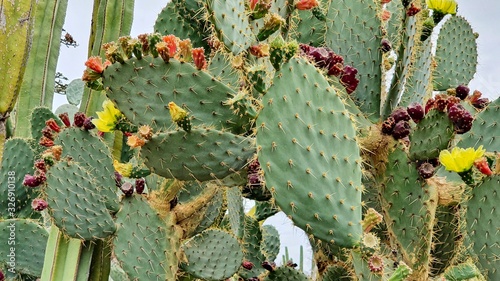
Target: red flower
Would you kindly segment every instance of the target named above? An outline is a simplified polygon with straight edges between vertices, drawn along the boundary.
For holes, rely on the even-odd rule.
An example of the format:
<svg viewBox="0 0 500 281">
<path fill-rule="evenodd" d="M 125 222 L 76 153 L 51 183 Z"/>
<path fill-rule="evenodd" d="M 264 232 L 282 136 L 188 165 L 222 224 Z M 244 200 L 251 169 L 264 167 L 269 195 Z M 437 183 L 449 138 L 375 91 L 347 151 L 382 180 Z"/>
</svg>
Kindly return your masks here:
<svg viewBox="0 0 500 281">
<path fill-rule="evenodd" d="M 86 66 L 95 72 L 100 74 L 104 71 L 105 67 L 102 63 L 102 58 L 98 56 L 92 56 L 94 57 L 90 57 L 85 63 L 85 67 Z"/>
</svg>

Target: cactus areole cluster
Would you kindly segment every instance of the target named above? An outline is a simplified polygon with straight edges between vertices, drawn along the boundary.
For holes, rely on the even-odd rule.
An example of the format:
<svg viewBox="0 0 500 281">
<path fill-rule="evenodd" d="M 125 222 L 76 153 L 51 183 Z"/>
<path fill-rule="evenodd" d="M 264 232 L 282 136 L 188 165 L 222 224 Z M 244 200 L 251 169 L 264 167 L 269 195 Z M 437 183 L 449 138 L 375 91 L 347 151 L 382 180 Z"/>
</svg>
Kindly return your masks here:
<svg viewBox="0 0 500 281">
<path fill-rule="evenodd" d="M 8 126 L 12 132 L 3 144 L 0 177 L 15 180 L 16 190 L 1 190 L 0 237 L 10 237 L 8 225 L 16 226 L 20 248 L 16 252 L 16 280 L 195 280 L 391 280 L 500 280 L 500 255 L 498 231 L 500 173 L 499 100 L 490 101 L 481 96 L 480 89 L 468 89 L 477 65 L 476 36 L 467 20 L 457 13 L 455 0 L 388 0 L 247 0 L 171 0 L 158 15 L 153 32 L 129 37 L 133 1 L 95 1 L 89 57 L 81 80 L 87 85 L 78 100 L 81 106 L 55 114 L 45 106 L 31 108 L 30 136 L 17 137 L 16 131 L 23 123 Z M 262 222 L 280 211 L 307 234 L 312 246 L 313 273 L 306 276 L 303 262 L 278 257 L 281 239 L 276 227 Z M 0 270 L 9 277 L 8 247 L 0 247 Z M 244 198 L 255 202 L 255 207 L 245 214 Z M 1 115 L 6 117 L 13 108 L 4 105 Z M 440 22 L 435 42 L 429 36 Z M 45 1 L 37 1 L 38 10 L 47 9 Z M 52 28 L 49 23 L 33 29 Z M 18 96 L 10 95 L 9 105 Z M 57 1 L 64 9 L 67 1 Z M 9 203 L 14 194 L 16 205 Z"/>
</svg>

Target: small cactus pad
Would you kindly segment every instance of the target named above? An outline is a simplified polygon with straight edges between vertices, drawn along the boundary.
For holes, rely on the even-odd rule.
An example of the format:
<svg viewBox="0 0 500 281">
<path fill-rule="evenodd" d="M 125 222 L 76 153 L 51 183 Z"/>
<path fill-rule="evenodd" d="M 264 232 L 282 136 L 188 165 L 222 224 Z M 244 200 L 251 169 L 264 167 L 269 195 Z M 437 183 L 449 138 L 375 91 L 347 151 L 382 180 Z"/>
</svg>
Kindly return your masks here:
<svg viewBox="0 0 500 281">
<path fill-rule="evenodd" d="M 310 279 L 303 273 L 294 269 L 294 268 L 286 266 L 283 266 L 276 268 L 267 275 L 263 280 L 266 281 L 281 281 L 285 280 L 292 281 L 309 281 Z"/>
<path fill-rule="evenodd" d="M 265 272 L 265 269 L 260 265 L 266 260 L 266 256 L 264 254 L 261 250 L 262 236 L 261 228 L 259 222 L 253 218 L 249 216 L 244 216 L 244 235 L 242 243 L 243 250 L 244 256 L 244 260 L 250 262 L 254 265 L 252 269 L 247 269 L 242 266 L 239 270 L 238 275 L 246 279 L 253 277 L 258 276 Z"/>
<path fill-rule="evenodd" d="M 9 139 L 5 144 L 0 170 L 0 178 L 2 183 L 0 187 L 0 217 L 6 218 L 21 217 L 29 217 L 33 212 L 31 206 L 32 199 L 36 198 L 39 191 L 23 185 L 24 176 L 27 174 L 33 175 L 33 170 L 34 154 L 29 145 L 24 139 Z"/>
<path fill-rule="evenodd" d="M 360 82 L 356 90 L 353 94 L 361 109 L 373 120 L 378 119 L 380 111 L 380 94 L 382 75 L 380 66 L 382 62 L 382 52 L 379 50 L 382 37 L 382 29 L 372 27 L 377 27 L 381 25 L 381 21 L 377 14 L 379 11 L 378 3 L 372 0 L 361 0 L 355 1 L 349 0 L 331 1 L 327 17 L 326 46 L 330 48 L 335 52 L 344 57 L 345 64 L 351 65 L 358 70 L 359 78 Z"/>
<path fill-rule="evenodd" d="M 17 273 L 27 274 L 33 276 L 40 277 L 42 272 L 43 264 L 48 237 L 48 232 L 34 221 L 21 219 L 10 219 L 0 222 L 0 238 L 2 242 L 0 245 L 0 264 L 7 264 L 9 268 L 13 267 Z M 8 263 L 12 261 L 12 257 L 14 261 L 13 265 Z"/>
<path fill-rule="evenodd" d="M 37 141 L 39 141 L 42 136 L 42 129 L 46 126 L 45 122 L 50 119 L 54 119 L 57 123 L 58 125 L 62 127 L 64 125 L 60 119 L 48 108 L 44 107 L 38 107 L 33 110 L 31 116 L 31 132 L 32 138 L 36 140 Z"/>
<path fill-rule="evenodd" d="M 437 110 L 431 110 L 416 126 L 409 136 L 411 142 L 410 153 L 411 160 L 423 160 L 434 159 L 438 157 L 441 150 L 447 149 L 451 139 L 454 135 L 454 128 L 453 124 L 446 114 Z"/>
<path fill-rule="evenodd" d="M 363 188 L 361 181 L 361 161 L 359 148 L 356 142 L 353 122 L 342 101 L 320 72 L 314 66 L 303 59 L 292 59 L 277 73 L 273 84 L 264 97 L 263 103 L 264 107 L 257 120 L 257 148 L 267 187 L 273 194 L 277 204 L 294 222 L 300 228 L 324 241 L 346 247 L 352 247 L 361 237 L 361 196 Z"/>
<path fill-rule="evenodd" d="M 236 187 L 228 187 L 226 190 L 226 195 L 227 207 L 228 211 L 227 216 L 231 229 L 232 233 L 238 238 L 242 238 L 244 234 L 244 221 L 245 217 L 243 201 L 239 187 L 235 186 Z"/>
<path fill-rule="evenodd" d="M 110 151 L 104 142 L 91 132 L 76 127 L 72 127 L 64 130 L 58 134 L 57 138 L 54 142 L 55 145 L 61 145 L 63 148 L 62 157 L 69 157 L 78 163 L 82 167 L 92 174 L 92 177 L 96 180 L 96 184 L 100 187 L 100 193 L 105 199 L 107 208 L 115 212 L 118 211 L 119 207 L 115 184 L 113 162 Z"/>
<path fill-rule="evenodd" d="M 268 218 L 279 212 L 279 209 L 272 203 L 268 201 L 256 201 L 255 204 L 255 216 L 256 220 L 261 221 L 262 221 Z"/>
<path fill-rule="evenodd" d="M 498 208 L 500 185 L 500 176 L 487 177 L 481 185 L 473 187 L 471 197 L 467 203 L 466 224 L 466 229 L 469 235 L 472 248 L 478 257 L 478 260 L 483 270 L 487 271 L 488 280 L 500 280 L 500 261 L 498 258 L 500 255 L 500 238 L 497 234 L 498 228 L 498 219 L 500 216 L 500 209 Z"/>
<path fill-rule="evenodd" d="M 449 88 L 453 88 L 461 84 L 467 85 L 471 81 L 476 70 L 478 57 L 476 41 L 476 37 L 470 25 L 466 19 L 460 16 L 453 16 L 444 23 L 440 31 L 437 43 L 435 58 L 437 66 L 433 74 L 434 90 L 443 91 Z"/>
<path fill-rule="evenodd" d="M 179 238 L 175 233 L 171 215 L 164 220 L 151 208 L 145 198 L 139 195 L 129 196 L 122 200 L 123 206 L 117 214 L 116 222 L 117 226 L 116 236 L 114 242 L 114 253 L 123 269 L 131 280 L 158 281 L 171 280 L 175 280 L 175 275 L 177 271 L 177 250 L 176 245 Z"/>
<path fill-rule="evenodd" d="M 245 6 L 245 0 L 214 0 L 209 7 L 213 18 L 213 22 L 219 38 L 234 55 L 237 55 L 248 48 L 255 40 L 246 15 Z"/>
<path fill-rule="evenodd" d="M 181 263 L 181 268 L 196 278 L 212 280 L 222 280 L 231 277 L 239 268 L 243 260 L 243 253 L 240 245 L 237 239 L 230 234 L 221 230 L 213 229 L 209 229 L 195 236 L 184 243 L 181 249 L 183 250 L 187 260 L 187 263 Z"/>
<path fill-rule="evenodd" d="M 324 271 L 321 276 L 321 277 L 320 281 L 348 281 L 352 280 L 350 274 L 346 268 L 339 265 L 329 265 Z"/>
<path fill-rule="evenodd" d="M 224 102 L 236 94 L 232 89 L 219 82 L 206 72 L 198 70 L 189 63 L 182 63 L 172 58 L 169 63 L 165 63 L 161 58 L 153 58 L 149 56 L 145 56 L 140 60 L 133 58 L 122 64 L 116 63 L 106 68 L 103 74 L 103 83 L 108 97 L 113 100 L 120 111 L 132 122 L 137 125 L 149 125 L 156 130 L 165 130 L 173 125 L 169 112 L 168 103 L 172 101 L 189 111 L 191 118 L 191 125 L 196 126 L 202 124 L 213 126 L 217 128 L 232 128 L 239 130 L 245 121 L 241 121 Z"/>
<path fill-rule="evenodd" d="M 141 151 L 141 155 L 145 160 L 145 165 L 152 169 L 152 172 L 164 177 L 182 180 L 197 180 L 202 181 L 214 179 L 221 179 L 242 168 L 246 163 L 246 159 L 248 159 L 253 155 L 254 151 L 251 139 L 243 137 L 226 132 L 208 129 L 194 129 L 189 133 L 182 131 L 173 131 L 159 134 L 155 136 L 142 147 Z"/>
<path fill-rule="evenodd" d="M 444 274 L 443 274 L 446 279 L 447 280 L 452 281 L 475 280 L 484 280 L 484 278 L 481 274 L 480 270 L 472 263 L 468 262 L 470 263 L 464 263 L 457 265 L 449 267 Z"/>
<path fill-rule="evenodd" d="M 475 116 L 475 120 L 470 131 L 460 136 L 460 140 L 457 146 L 462 147 L 477 147 L 481 145 L 488 151 L 495 152 L 500 152 L 500 131 L 498 119 L 500 115 L 500 98 L 498 98 L 489 104 L 485 109 Z"/>
<path fill-rule="evenodd" d="M 384 183 L 381 192 L 382 205 L 384 218 L 392 240 L 397 244 L 405 262 L 415 268 L 426 265 L 429 261 L 430 255 L 432 231 L 434 222 L 435 213 L 437 206 L 437 191 L 434 186 L 426 185 L 419 180 L 419 175 L 415 164 L 410 161 L 405 150 L 401 144 L 389 154 Z"/>
<path fill-rule="evenodd" d="M 49 208 L 49 213 L 57 227 L 64 233 L 73 238 L 88 240 L 103 238 L 107 237 L 114 233 L 116 229 L 115 225 L 108 210 L 105 205 L 105 200 L 102 195 L 103 186 L 98 185 L 91 172 L 84 169 L 76 163 L 71 161 L 60 161 L 52 167 L 47 174 L 47 186 L 45 191 Z"/>
<path fill-rule="evenodd" d="M 261 252 L 263 253 L 266 258 L 266 261 L 274 261 L 279 253 L 280 249 L 280 239 L 278 231 L 273 225 L 265 225 L 261 227 L 262 235 L 262 239 L 260 247 Z"/>
</svg>

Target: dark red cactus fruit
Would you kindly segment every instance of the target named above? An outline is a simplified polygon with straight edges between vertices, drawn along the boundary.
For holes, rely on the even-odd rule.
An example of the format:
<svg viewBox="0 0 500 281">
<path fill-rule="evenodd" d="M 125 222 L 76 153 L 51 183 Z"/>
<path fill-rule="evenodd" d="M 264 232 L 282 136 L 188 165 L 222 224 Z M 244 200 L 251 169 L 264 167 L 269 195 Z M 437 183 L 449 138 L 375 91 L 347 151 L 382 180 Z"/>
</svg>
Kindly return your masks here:
<svg viewBox="0 0 500 281">
<path fill-rule="evenodd" d="M 92 121 L 93 119 L 93 117 L 89 117 L 85 119 L 83 124 L 83 128 L 88 131 L 93 129 L 96 128 L 96 127 Z"/>
<path fill-rule="evenodd" d="M 343 72 L 341 76 L 341 81 L 342 83 L 346 88 L 347 93 L 350 94 L 355 91 L 359 83 L 359 81 L 356 77 L 357 72 L 358 73 L 357 69 L 351 66 L 347 65 L 343 67 Z"/>
<path fill-rule="evenodd" d="M 134 191 L 134 188 L 132 184 L 128 182 L 124 182 L 120 187 L 121 191 L 125 194 L 124 195 L 128 197 L 133 195 Z"/>
<path fill-rule="evenodd" d="M 408 121 L 412 118 L 411 117 L 405 108 L 400 107 L 396 109 L 391 113 L 390 117 L 392 117 L 397 124 L 400 121 Z"/>
<path fill-rule="evenodd" d="M 421 104 L 417 103 L 419 102 L 413 102 L 415 103 L 411 103 L 406 109 L 406 110 L 408 114 L 415 123 L 417 123 L 421 121 L 424 117 L 425 113 L 424 114 L 424 109 Z"/>
<path fill-rule="evenodd" d="M 427 114 L 430 110 L 435 108 L 435 102 L 434 98 L 429 98 L 431 99 L 428 99 L 425 105 L 425 114 Z"/>
<path fill-rule="evenodd" d="M 42 130 L 42 135 L 49 139 L 54 140 L 56 136 L 54 132 L 49 126 L 45 126 Z"/>
<path fill-rule="evenodd" d="M 40 170 L 36 170 L 34 175 L 36 179 L 40 184 L 45 182 L 47 180 L 45 172 Z"/>
<path fill-rule="evenodd" d="M 385 53 L 391 51 L 392 47 L 392 45 L 390 41 L 384 38 L 384 39 L 381 40 L 381 50 Z"/>
<path fill-rule="evenodd" d="M 142 194 L 144 192 L 145 186 L 145 179 L 143 178 L 139 178 L 141 179 L 136 179 L 135 184 L 135 190 L 137 194 Z"/>
<path fill-rule="evenodd" d="M 86 119 L 86 117 L 85 113 L 81 112 L 76 112 L 74 116 L 74 120 L 73 125 L 77 127 L 81 127 L 83 126 Z"/>
<path fill-rule="evenodd" d="M 66 127 L 70 127 L 71 125 L 69 117 L 67 112 L 66 112 L 59 114 L 59 117 Z"/>
<path fill-rule="evenodd" d="M 392 136 L 396 139 L 402 139 L 406 137 L 410 134 L 410 130 L 411 128 L 408 122 L 403 120 L 402 120 L 398 122 L 397 122 L 392 132 Z"/>
<path fill-rule="evenodd" d="M 287 268 L 288 267 L 296 268 L 298 265 L 291 260 L 288 260 L 286 264 Z"/>
<path fill-rule="evenodd" d="M 471 102 L 474 107 L 478 109 L 482 109 L 486 107 L 490 102 L 488 98 L 481 98 L 477 99 L 472 102 Z"/>
<path fill-rule="evenodd" d="M 461 134 L 468 132 L 471 128 L 472 126 L 473 118 L 472 116 L 462 105 L 458 104 L 454 104 L 448 108 L 448 116 L 453 123 L 455 127 L 456 133 Z"/>
<path fill-rule="evenodd" d="M 31 204 L 33 210 L 38 211 L 42 211 L 46 209 L 48 207 L 48 203 L 44 200 L 40 198 L 37 198 L 33 200 Z"/>
<path fill-rule="evenodd" d="M 122 187 L 120 186 L 124 183 L 122 181 L 123 177 L 119 172 L 115 171 L 114 173 L 115 179 L 116 188 L 117 187 Z"/>
<path fill-rule="evenodd" d="M 245 280 L 249 281 L 260 281 L 259 277 L 252 277 Z M 0 281 L 2 281 L 1 279 Z"/>
<path fill-rule="evenodd" d="M 37 177 L 32 175 L 26 174 L 24 178 L 23 183 L 24 186 L 33 187 L 38 187 L 41 183 L 37 178 Z"/>
<path fill-rule="evenodd" d="M 205 48 L 202 47 L 198 48 L 193 48 L 192 51 L 192 55 L 194 63 L 198 70 L 202 70 L 207 68 L 207 63 L 205 58 L 204 49 Z"/>
<path fill-rule="evenodd" d="M 470 91 L 470 90 L 467 86 L 463 85 L 460 85 L 456 87 L 455 91 L 456 93 L 456 97 L 460 98 L 462 100 L 466 99 Z"/>
<path fill-rule="evenodd" d="M 47 136 L 42 136 L 39 142 L 40 145 L 46 147 L 50 147 L 54 145 L 54 141 L 52 139 L 45 137 Z"/>
<path fill-rule="evenodd" d="M 62 130 L 61 129 L 57 123 L 52 117 L 51 119 L 50 119 L 45 122 L 46 126 L 47 126 L 54 131 L 58 133 Z"/>
<path fill-rule="evenodd" d="M 312 48 L 316 48 L 315 47 L 305 44 L 301 44 L 303 43 L 299 44 L 300 52 L 301 55 L 304 56 L 309 56 L 309 54 Z"/>
<path fill-rule="evenodd" d="M 0 281 L 5 281 L 5 277 L 4 273 L 0 270 Z"/>
<path fill-rule="evenodd" d="M 252 262 L 248 261 L 243 261 L 241 265 L 244 268 L 248 270 L 252 270 L 254 266 L 254 264 Z"/>
<path fill-rule="evenodd" d="M 35 168 L 41 171 L 46 172 L 46 165 L 44 160 L 43 159 L 39 159 L 34 162 L 34 164 Z"/>
<path fill-rule="evenodd" d="M 275 270 L 276 264 L 274 262 L 270 262 L 266 261 L 261 264 L 262 266 L 262 267 L 271 272 Z"/>
<path fill-rule="evenodd" d="M 381 129 L 383 134 L 390 135 L 391 135 L 393 130 L 396 123 L 393 117 L 389 117 L 382 123 L 382 127 Z"/>
<path fill-rule="evenodd" d="M 411 3 L 406 12 L 407 16 L 412 17 L 410 16 L 415 16 L 419 11 L 420 13 L 421 8 L 416 6 L 414 3 Z"/>
<path fill-rule="evenodd" d="M 431 163 L 427 162 L 423 162 L 420 166 L 419 164 L 418 171 L 419 175 L 424 179 L 427 179 L 433 176 L 435 171 L 435 169 L 433 165 Z"/>
</svg>

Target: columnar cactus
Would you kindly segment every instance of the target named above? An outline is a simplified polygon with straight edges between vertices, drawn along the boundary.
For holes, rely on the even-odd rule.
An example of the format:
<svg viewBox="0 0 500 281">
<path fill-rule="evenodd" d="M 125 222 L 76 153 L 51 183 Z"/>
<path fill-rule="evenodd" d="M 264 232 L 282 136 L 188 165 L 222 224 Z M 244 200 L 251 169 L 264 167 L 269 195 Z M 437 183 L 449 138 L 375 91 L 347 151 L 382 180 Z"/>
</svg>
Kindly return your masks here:
<svg viewBox="0 0 500 281">
<path fill-rule="evenodd" d="M 46 245 L 43 272 L 28 262 L 33 257 L 22 251 L 19 279 L 67 280 L 120 278 L 124 280 L 370 280 L 499 280 L 498 244 L 495 201 L 500 180 L 498 125 L 499 99 L 490 103 L 477 90 L 471 95 L 467 86 L 477 65 L 476 36 L 466 19 L 456 15 L 455 0 L 331 1 L 238 1 L 171 0 L 159 14 L 152 32 L 133 38 L 126 35 L 130 21 L 130 6 L 108 9 L 116 1 L 96 2 L 90 53 L 82 79 L 87 87 L 81 113 L 54 115 L 48 108 L 38 107 L 32 112 L 31 139 L 15 138 L 7 142 L 0 174 L 8 178 L 10 169 L 25 179 L 15 192 L 18 200 L 14 214 L 0 212 L 2 223 L 32 229 L 32 234 L 23 234 L 22 239 L 38 239 L 40 248 Z M 315 273 L 308 277 L 292 261 L 276 266 L 280 238 L 275 227 L 261 223 L 280 210 L 308 235 L 314 250 Z M 436 43 L 428 35 L 440 20 L 445 20 Z M 256 201 L 256 207 L 245 215 L 243 197 Z M 118 12 L 118 23 L 108 27 L 103 21 Z M 6 272 L 10 265 L 3 254 L 0 261 Z M 74 260 L 61 260 L 61 255 L 76 255 Z M 10 201 L 2 199 L 0 203 L 6 211 Z M 12 150 L 24 151 L 20 158 Z"/>
</svg>

